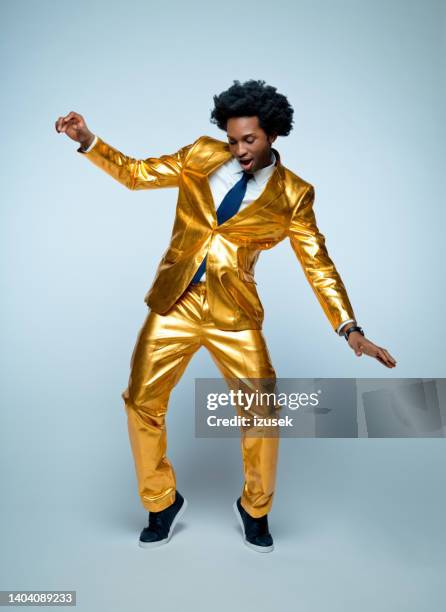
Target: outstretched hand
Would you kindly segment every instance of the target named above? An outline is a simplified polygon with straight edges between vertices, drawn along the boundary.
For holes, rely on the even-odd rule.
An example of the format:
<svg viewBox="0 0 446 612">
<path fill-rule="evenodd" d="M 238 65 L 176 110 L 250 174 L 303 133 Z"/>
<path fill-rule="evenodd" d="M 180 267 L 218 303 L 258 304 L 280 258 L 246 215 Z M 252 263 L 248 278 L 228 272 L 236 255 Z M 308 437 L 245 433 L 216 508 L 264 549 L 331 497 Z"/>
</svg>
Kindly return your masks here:
<svg viewBox="0 0 446 612">
<path fill-rule="evenodd" d="M 376 345 L 365 337 L 360 332 L 356 331 L 349 334 L 348 343 L 357 356 L 364 354 L 375 358 L 386 367 L 391 368 L 395 367 L 397 362 L 390 354 L 387 350 Z"/>
<path fill-rule="evenodd" d="M 55 124 L 55 128 L 58 133 L 65 133 L 73 140 L 80 143 L 83 146 L 89 146 L 94 139 L 94 135 L 88 128 L 82 115 L 73 111 L 72 111 L 65 116 L 59 117 Z"/>
</svg>

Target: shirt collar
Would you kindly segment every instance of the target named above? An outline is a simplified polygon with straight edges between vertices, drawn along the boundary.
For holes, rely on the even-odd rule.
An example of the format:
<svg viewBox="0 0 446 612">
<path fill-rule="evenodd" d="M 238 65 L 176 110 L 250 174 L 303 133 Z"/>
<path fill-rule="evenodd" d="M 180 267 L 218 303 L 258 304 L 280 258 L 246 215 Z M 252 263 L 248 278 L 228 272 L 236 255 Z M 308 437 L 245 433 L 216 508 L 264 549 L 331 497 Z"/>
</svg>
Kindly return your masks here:
<svg viewBox="0 0 446 612">
<path fill-rule="evenodd" d="M 263 184 L 269 179 L 273 172 L 276 162 L 276 157 L 273 151 L 271 149 L 271 162 L 269 165 L 262 168 L 258 170 L 253 173 L 253 181 L 259 185 Z M 244 170 L 238 160 L 234 156 L 228 165 L 229 167 L 228 169 L 231 174 L 236 175 L 241 175 Z"/>
</svg>

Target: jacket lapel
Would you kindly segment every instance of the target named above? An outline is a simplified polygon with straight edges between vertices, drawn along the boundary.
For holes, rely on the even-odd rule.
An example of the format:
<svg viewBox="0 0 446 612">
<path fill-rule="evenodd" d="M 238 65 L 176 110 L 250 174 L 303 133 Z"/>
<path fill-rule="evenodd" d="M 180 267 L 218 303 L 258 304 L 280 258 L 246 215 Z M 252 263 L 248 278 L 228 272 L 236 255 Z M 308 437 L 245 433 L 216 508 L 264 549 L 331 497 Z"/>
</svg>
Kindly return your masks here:
<svg viewBox="0 0 446 612">
<path fill-rule="evenodd" d="M 274 147 L 273 151 L 277 159 L 274 171 L 270 177 L 261 194 L 252 202 L 240 210 L 232 217 L 219 226 L 220 227 L 232 225 L 242 219 L 251 216 L 275 200 L 284 191 L 284 172 L 279 153 Z M 231 154 L 229 150 L 229 145 L 225 142 L 215 140 L 216 146 L 207 158 L 201 160 L 201 165 L 200 170 L 201 174 L 200 179 L 201 186 L 206 195 L 204 199 L 215 225 L 217 225 L 216 208 L 216 204 L 213 198 L 208 177 L 212 173 L 231 158 Z"/>
</svg>

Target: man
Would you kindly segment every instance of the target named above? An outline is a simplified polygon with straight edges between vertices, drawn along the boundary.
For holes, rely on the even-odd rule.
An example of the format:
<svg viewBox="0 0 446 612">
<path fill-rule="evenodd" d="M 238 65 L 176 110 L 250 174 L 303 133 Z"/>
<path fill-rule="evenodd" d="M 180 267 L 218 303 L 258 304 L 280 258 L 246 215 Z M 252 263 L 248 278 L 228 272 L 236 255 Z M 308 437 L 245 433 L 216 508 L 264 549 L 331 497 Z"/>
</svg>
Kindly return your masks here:
<svg viewBox="0 0 446 612">
<path fill-rule="evenodd" d="M 271 248 L 287 237 L 321 306 L 334 330 L 345 337 L 356 355 L 366 354 L 374 357 L 387 367 L 394 367 L 397 363 L 387 350 L 372 343 L 358 326 L 344 285 L 326 249 L 324 236 L 319 232 L 313 210 L 314 187 L 282 165 L 279 153 L 272 145 L 278 136 L 287 136 L 291 130 L 293 110 L 286 97 L 261 81 L 249 80 L 242 84 L 238 81 L 215 98 L 211 121 L 227 133 L 228 143 L 204 135 L 172 154 L 138 160 L 123 154 L 90 131 L 81 115 L 72 112 L 56 121 L 56 129 L 81 144 L 77 151 L 130 190 L 178 187 L 178 202 L 170 244 L 159 265 L 155 279 L 145 298 L 150 309 L 137 340 L 132 357 L 129 384 L 123 394 L 141 501 L 149 513 L 149 524 L 140 534 L 140 545 L 149 548 L 169 542 L 176 523 L 184 512 L 186 501 L 177 490 L 174 470 L 166 455 L 165 417 L 170 394 L 194 353 L 202 346 L 206 347 L 228 383 L 247 379 L 275 381 L 275 373 L 262 332 L 263 310 L 256 289 L 254 268 L 261 251 Z M 244 543 L 257 552 L 271 552 L 274 546 L 267 519 L 273 500 L 278 450 L 278 436 L 250 436 L 242 430 L 241 442 L 244 470 L 244 487 L 233 507 L 242 528 Z"/>
</svg>

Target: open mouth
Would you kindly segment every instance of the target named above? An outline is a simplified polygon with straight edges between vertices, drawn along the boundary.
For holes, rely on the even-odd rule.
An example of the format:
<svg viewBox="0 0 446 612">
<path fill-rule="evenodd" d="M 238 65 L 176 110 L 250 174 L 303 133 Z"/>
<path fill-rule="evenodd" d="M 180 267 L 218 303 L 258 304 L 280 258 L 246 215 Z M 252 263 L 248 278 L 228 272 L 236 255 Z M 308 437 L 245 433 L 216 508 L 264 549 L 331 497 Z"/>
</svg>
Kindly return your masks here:
<svg viewBox="0 0 446 612">
<path fill-rule="evenodd" d="M 251 169 L 253 165 L 253 159 L 243 160 L 239 159 L 239 162 L 242 166 L 245 171 Z"/>
</svg>

